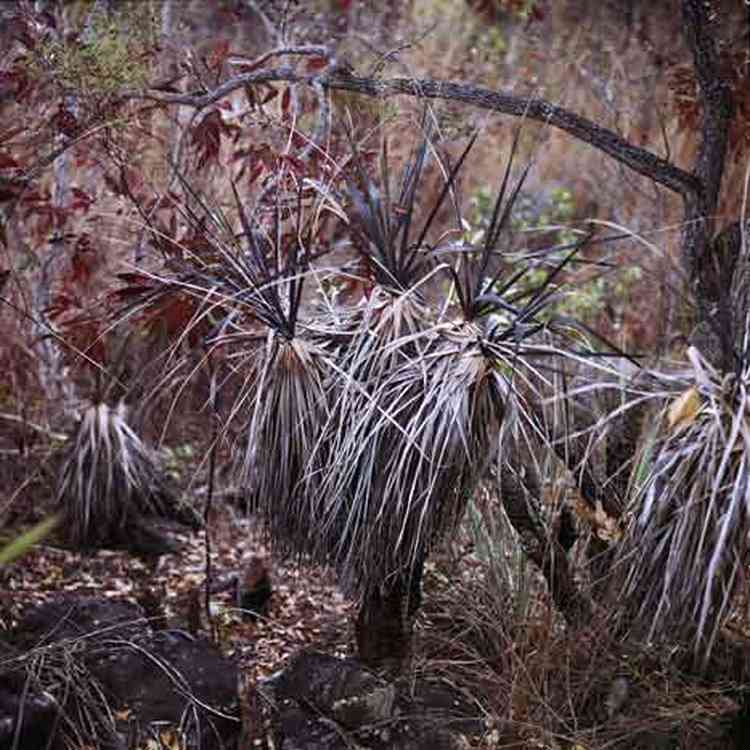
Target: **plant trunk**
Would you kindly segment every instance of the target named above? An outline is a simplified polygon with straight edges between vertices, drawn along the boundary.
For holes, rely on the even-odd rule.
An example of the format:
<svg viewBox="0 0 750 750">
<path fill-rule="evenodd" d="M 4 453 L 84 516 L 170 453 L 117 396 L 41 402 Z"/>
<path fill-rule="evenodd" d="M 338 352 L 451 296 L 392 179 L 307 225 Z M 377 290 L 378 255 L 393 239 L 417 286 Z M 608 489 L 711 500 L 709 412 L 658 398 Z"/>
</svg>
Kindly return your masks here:
<svg viewBox="0 0 750 750">
<path fill-rule="evenodd" d="M 358 655 L 363 663 L 374 669 L 395 674 L 401 672 L 410 659 L 412 647 L 413 626 L 416 613 L 421 605 L 421 584 L 423 569 L 423 559 L 420 559 L 411 572 L 397 576 L 388 585 L 373 589 L 363 595 L 355 627 Z"/>
</svg>

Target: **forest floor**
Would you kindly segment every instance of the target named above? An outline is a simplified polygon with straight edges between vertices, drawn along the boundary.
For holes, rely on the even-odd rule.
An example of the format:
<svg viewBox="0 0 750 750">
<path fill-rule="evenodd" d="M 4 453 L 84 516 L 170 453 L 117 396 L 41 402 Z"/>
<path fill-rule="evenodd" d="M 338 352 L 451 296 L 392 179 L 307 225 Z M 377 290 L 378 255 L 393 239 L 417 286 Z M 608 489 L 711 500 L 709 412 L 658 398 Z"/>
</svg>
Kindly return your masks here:
<svg viewBox="0 0 750 750">
<path fill-rule="evenodd" d="M 163 555 L 152 563 L 140 560 L 127 551 L 101 550 L 86 556 L 55 546 L 53 542 L 36 546 L 5 571 L 0 589 L 0 615 L 3 629 L 10 629 L 25 610 L 59 592 L 75 592 L 81 595 L 131 599 L 143 605 L 148 616 L 166 618 L 166 626 L 193 630 L 199 627 L 207 635 L 213 634 L 223 652 L 237 659 L 246 680 L 251 684 L 280 668 L 289 656 L 304 648 L 316 648 L 338 656 L 351 654 L 353 638 L 352 621 L 353 604 L 342 596 L 329 572 L 319 568 L 274 559 L 257 525 L 251 520 L 236 518 L 230 510 L 221 510 L 212 525 L 210 539 L 212 588 L 224 588 L 210 596 L 210 622 L 205 609 L 206 550 L 205 533 L 184 531 L 172 535 L 179 544 L 178 552 Z M 264 563 L 272 583 L 273 593 L 263 616 L 252 622 L 238 608 L 234 588 L 225 582 L 236 576 L 242 577 L 244 568 L 259 561 Z M 201 605 L 197 616 L 196 602 Z"/>
<path fill-rule="evenodd" d="M 180 549 L 149 564 L 124 551 L 101 550 L 87 557 L 56 546 L 52 540 L 31 549 L 19 560 L 4 569 L 0 578 L 0 631 L 11 629 L 27 609 L 62 592 L 140 602 L 149 616 L 165 618 L 166 627 L 194 630 L 213 637 L 223 653 L 237 661 L 246 691 L 285 666 L 291 656 L 307 648 L 339 657 L 355 653 L 353 622 L 357 604 L 341 594 L 330 571 L 293 561 L 276 560 L 258 524 L 223 504 L 210 521 L 211 579 L 220 591 L 212 594 L 210 623 L 205 613 L 206 544 L 204 531 L 172 533 Z M 606 696 L 618 665 L 613 655 L 600 654 L 602 634 L 582 634 L 576 645 L 564 638 L 564 629 L 549 607 L 540 577 L 527 594 L 529 603 L 523 628 L 514 619 L 512 602 L 493 595 L 469 536 L 463 528 L 426 566 L 424 604 L 417 621 L 412 673 L 453 685 L 471 701 L 486 723 L 488 733 L 473 748 L 544 746 L 517 742 L 557 734 L 541 728 L 561 723 L 561 717 L 548 715 L 559 701 L 556 693 L 565 687 L 577 706 Z M 584 732 L 585 742 L 566 746 L 596 748 L 617 737 L 611 747 L 657 746 L 626 744 L 640 732 L 651 741 L 662 733 L 676 741 L 675 747 L 733 747 L 723 730 L 716 734 L 723 714 L 728 725 L 736 708 L 713 687 L 656 671 L 633 677 L 627 714 Z M 264 615 L 253 622 L 242 615 L 231 587 L 223 584 L 260 560 L 265 563 L 274 591 Z M 519 732 L 507 737 L 492 726 L 502 716 L 513 715 Z M 196 622 L 196 601 L 202 606 Z M 571 728 L 569 742 L 579 732 Z"/>
</svg>

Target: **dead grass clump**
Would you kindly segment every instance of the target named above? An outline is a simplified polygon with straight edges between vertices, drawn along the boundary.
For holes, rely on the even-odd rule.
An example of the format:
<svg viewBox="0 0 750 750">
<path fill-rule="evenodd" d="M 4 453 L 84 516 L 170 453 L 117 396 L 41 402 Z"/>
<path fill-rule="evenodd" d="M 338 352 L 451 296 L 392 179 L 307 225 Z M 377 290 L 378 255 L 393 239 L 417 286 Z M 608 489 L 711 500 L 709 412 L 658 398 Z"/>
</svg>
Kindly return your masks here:
<svg viewBox="0 0 750 750">
<path fill-rule="evenodd" d="M 669 649 L 621 639 L 602 609 L 588 622 L 567 625 L 551 605 L 541 574 L 514 558 L 512 552 L 519 539 L 496 518 L 489 535 L 486 511 L 482 517 L 472 513 L 473 503 L 451 547 L 426 566 L 423 605 L 417 627 L 415 669 L 432 674 L 462 690 L 478 708 L 488 729 L 479 747 L 609 748 L 732 748 L 744 710 L 742 694 L 744 675 L 736 666 L 745 661 L 744 651 L 727 649 L 725 636 L 719 642 L 706 672 L 693 672 L 689 649 Z"/>
<path fill-rule="evenodd" d="M 63 515 L 62 526 L 66 538 L 75 548 L 88 548 L 104 544 L 127 541 L 128 530 L 144 516 L 169 517 L 173 510 L 173 500 L 165 491 L 155 457 L 128 424 L 124 403 L 112 408 L 104 403 L 90 405 L 84 412 L 66 453 L 58 480 L 57 497 Z"/>
<path fill-rule="evenodd" d="M 738 591 L 743 587 L 748 556 L 748 447 L 750 443 L 746 425 L 748 372 L 722 375 L 703 359 L 695 348 L 688 351 L 692 366 L 685 379 L 682 394 L 672 402 L 643 480 L 634 497 L 635 516 L 618 556 L 621 577 L 615 593 L 619 601 L 626 601 L 624 627 L 649 641 L 691 644 L 696 660 L 706 663 L 722 626 L 732 611 Z"/>
<path fill-rule="evenodd" d="M 46 742 L 47 736 L 62 735 L 75 747 L 82 747 L 90 743 L 116 742 L 118 738 L 115 728 L 113 711 L 100 684 L 85 666 L 84 654 L 92 645 L 85 639 L 59 641 L 54 644 L 33 649 L 14 659 L 4 661 L 0 667 L 0 675 L 4 681 L 21 687 L 21 701 L 32 720 L 23 719 L 23 732 L 19 735 L 26 740 L 33 739 L 41 743 Z"/>
<path fill-rule="evenodd" d="M 672 654 L 645 648 L 627 648 L 596 627 L 580 633 L 566 633 L 549 640 L 546 647 L 528 653 L 516 692 L 524 696 L 528 710 L 525 720 L 531 725 L 544 727 L 548 736 L 589 748 L 650 748 L 667 747 L 690 748 L 729 747 L 731 725 L 740 707 L 732 697 L 737 685 L 706 680 L 680 670 Z"/>
<path fill-rule="evenodd" d="M 425 579 L 430 592 L 421 614 L 424 627 L 418 629 L 418 668 L 438 672 L 441 678 L 462 689 L 481 710 L 488 730 L 480 747 L 512 747 L 585 748 L 589 750 L 649 748 L 731 748 L 738 735 L 742 709 L 740 686 L 735 682 L 708 680 L 680 670 L 672 654 L 655 650 L 629 648 L 611 638 L 604 625 L 587 627 L 575 632 L 558 627 L 558 622 L 541 611 L 529 612 L 524 620 L 513 618 L 512 598 L 491 587 L 480 569 L 473 568 L 473 582 L 462 581 L 460 585 L 441 576 L 440 571 L 432 570 Z"/>
</svg>

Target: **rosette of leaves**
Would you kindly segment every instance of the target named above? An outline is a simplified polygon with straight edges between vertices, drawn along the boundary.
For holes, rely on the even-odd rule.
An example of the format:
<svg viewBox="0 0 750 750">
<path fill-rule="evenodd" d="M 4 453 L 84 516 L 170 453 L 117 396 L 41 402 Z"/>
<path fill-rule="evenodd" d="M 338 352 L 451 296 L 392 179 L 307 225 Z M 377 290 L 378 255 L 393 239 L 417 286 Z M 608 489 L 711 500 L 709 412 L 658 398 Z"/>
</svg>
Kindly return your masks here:
<svg viewBox="0 0 750 750">
<path fill-rule="evenodd" d="M 190 243 L 183 243 L 167 258 L 164 271 L 148 275 L 147 283 L 131 305 L 131 312 L 149 325 L 168 319 L 170 345 L 163 374 L 153 389 L 153 395 L 173 391 L 176 379 L 186 385 L 200 368 L 212 369 L 216 390 L 211 415 L 221 421 L 221 433 L 213 436 L 217 441 L 234 432 L 233 460 L 250 512 L 260 514 L 282 553 L 309 553 L 315 523 L 317 498 L 311 487 L 315 474 L 310 463 L 322 424 L 326 424 L 329 395 L 336 373 L 331 356 L 311 332 L 303 317 L 303 291 L 311 257 L 317 253 L 315 218 L 321 214 L 314 205 L 308 214 L 301 193 L 291 197 L 278 191 L 271 195 L 270 217 L 265 202 L 256 212 L 248 213 L 235 189 L 236 221 L 205 202 L 186 181 L 182 184 L 197 210 L 183 209 L 183 217 L 192 229 Z M 177 315 L 168 315 L 177 305 Z M 283 170 L 277 178 L 283 184 Z"/>
<path fill-rule="evenodd" d="M 245 243 L 243 258 L 244 277 L 230 295 L 232 309 L 243 308 L 242 315 L 229 315 L 210 345 L 229 348 L 228 364 L 240 384 L 227 420 L 241 425 L 236 453 L 239 478 L 247 495 L 249 511 L 260 514 L 280 551 L 296 555 L 313 553 L 321 499 L 314 484 L 319 473 L 315 465 L 316 449 L 328 417 L 332 394 L 339 376 L 333 354 L 315 337 L 303 315 L 302 295 L 314 242 L 312 231 L 303 232 L 302 221 L 304 213 L 301 203 L 297 206 L 295 228 L 285 234 L 282 230 L 282 211 L 277 205 L 272 233 L 263 233 L 260 222 L 248 216 L 237 201 Z"/>
<path fill-rule="evenodd" d="M 340 355 L 344 375 L 320 448 L 325 451 L 320 486 L 326 504 L 318 519 L 319 557 L 332 561 L 346 590 L 362 595 L 357 634 L 361 658 L 376 664 L 402 661 L 409 649 L 410 617 L 419 605 L 422 564 L 433 545 L 454 530 L 489 461 L 498 456 L 506 422 L 517 418 L 516 376 L 531 382 L 538 374 L 532 360 L 554 351 L 534 341 L 544 326 L 536 318 L 548 299 L 550 278 L 515 300 L 508 299 L 526 268 L 507 273 L 503 265 L 492 262 L 523 177 L 511 191 L 511 158 L 481 247 L 457 247 L 453 264 L 439 260 L 450 253 L 427 246 L 428 231 L 472 143 L 447 177 L 446 184 L 415 237 L 411 236 L 417 192 L 428 143 L 424 143 L 404 173 L 398 201 L 389 201 L 386 169 L 379 187 L 361 173 L 359 186 L 352 188 L 351 219 L 359 235 L 358 247 L 373 275 L 363 302 L 345 317 L 350 335 Z"/>
<path fill-rule="evenodd" d="M 404 168 L 396 194 L 391 193 L 387 145 L 383 146 L 379 184 L 372 180 L 354 148 L 355 175 L 348 188 L 351 233 L 360 256 L 362 297 L 355 304 L 335 311 L 324 323 L 331 339 L 340 341 L 337 351 L 342 375 L 339 390 L 320 445 L 323 493 L 328 500 L 319 522 L 319 558 L 333 561 L 346 590 L 360 592 L 379 587 L 390 576 L 399 575 L 422 561 L 415 551 L 423 538 L 416 532 L 417 546 L 399 545 L 392 557 L 375 563 L 375 546 L 381 550 L 385 539 L 390 544 L 398 537 L 381 525 L 383 509 L 396 489 L 383 487 L 392 449 L 401 446 L 414 416 L 411 370 L 433 346 L 438 313 L 426 300 L 425 289 L 434 277 L 435 258 L 426 243 L 429 229 L 473 143 L 469 144 L 421 227 L 413 233 L 419 188 L 430 146 L 427 136 Z M 396 520 L 399 512 L 395 504 L 387 515 Z M 410 469 L 402 467 L 400 476 Z"/>
<path fill-rule="evenodd" d="M 748 537 L 750 530 L 750 432 L 747 421 L 750 372 L 746 366 L 738 372 L 721 375 L 693 346 L 687 351 L 693 369 L 682 382 L 682 394 L 674 398 L 664 417 L 662 432 L 652 449 L 636 500 L 636 513 L 619 555 L 624 572 L 617 579 L 617 597 L 625 602 L 625 624 L 638 635 L 654 642 L 690 645 L 697 660 L 707 661 L 720 629 L 731 611 L 732 603 L 744 579 L 744 570 L 750 557 Z"/>
<path fill-rule="evenodd" d="M 129 545 L 134 529 L 141 529 L 141 518 L 148 517 L 175 518 L 175 503 L 163 486 L 158 466 L 152 453 L 127 422 L 127 408 L 121 401 L 114 408 L 105 403 L 92 404 L 84 411 L 67 450 L 58 478 L 57 499 L 61 511 L 60 526 L 67 541 L 76 548 L 83 549 L 114 545 Z M 161 542 L 166 552 L 167 543 L 149 535 L 149 540 L 156 545 Z"/>
</svg>

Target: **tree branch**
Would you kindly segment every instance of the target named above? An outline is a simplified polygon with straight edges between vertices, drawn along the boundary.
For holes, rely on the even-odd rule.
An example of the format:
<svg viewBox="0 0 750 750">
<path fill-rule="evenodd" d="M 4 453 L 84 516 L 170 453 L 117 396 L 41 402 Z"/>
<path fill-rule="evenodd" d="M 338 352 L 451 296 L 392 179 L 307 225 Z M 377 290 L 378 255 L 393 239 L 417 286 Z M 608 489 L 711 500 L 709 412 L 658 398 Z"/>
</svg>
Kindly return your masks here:
<svg viewBox="0 0 750 750">
<path fill-rule="evenodd" d="M 692 53 L 703 105 L 701 139 L 695 167 L 691 173 L 652 152 L 634 145 L 612 131 L 584 117 L 537 97 L 525 97 L 456 82 L 406 78 L 379 79 L 355 77 L 334 68 L 313 76 L 302 74 L 290 66 L 260 70 L 233 77 L 213 90 L 194 94 L 175 94 L 152 90 L 124 93 L 124 98 L 143 98 L 168 104 L 180 104 L 201 109 L 214 104 L 243 86 L 280 81 L 306 84 L 378 98 L 402 95 L 428 99 L 441 99 L 548 124 L 597 149 L 630 169 L 678 194 L 683 198 L 685 209 L 682 243 L 682 259 L 689 277 L 693 281 L 699 305 L 706 317 L 707 301 L 717 300 L 720 286 L 715 268 L 708 268 L 707 245 L 718 200 L 727 148 L 729 125 L 733 115 L 732 96 L 728 84 L 720 78 L 716 45 L 711 35 L 709 17 L 703 0 L 682 0 L 685 39 Z M 290 48 L 289 53 L 309 54 L 325 52 L 324 48 L 310 47 Z M 281 53 L 275 50 L 253 62 L 263 61 Z"/>
<path fill-rule="evenodd" d="M 144 91 L 127 90 L 120 93 L 123 99 L 145 99 L 163 103 L 189 106 L 198 109 L 203 109 L 217 102 L 237 90 L 246 86 L 261 83 L 282 81 L 297 82 L 310 80 L 310 76 L 303 76 L 299 74 L 290 66 L 281 67 L 251 72 L 232 77 L 214 89 L 200 94 L 175 94 L 151 89 Z"/>
<path fill-rule="evenodd" d="M 348 77 L 335 77 L 323 83 L 331 89 L 346 90 L 371 96 L 387 97 L 400 94 L 423 98 L 432 98 L 463 102 L 469 105 L 505 114 L 532 119 L 557 128 L 605 153 L 626 166 L 683 196 L 693 195 L 701 188 L 695 177 L 653 153 L 633 145 L 615 133 L 575 113 L 536 97 L 521 97 L 480 87 L 451 82 L 397 78 L 386 80 L 376 80 Z"/>
<path fill-rule="evenodd" d="M 311 76 L 300 74 L 289 66 L 274 69 L 262 70 L 234 77 L 213 90 L 200 94 L 174 94 L 157 91 L 125 92 L 125 98 L 144 98 L 169 104 L 179 104 L 201 108 L 211 105 L 238 89 L 247 85 L 280 81 L 314 84 L 319 82 L 329 90 L 344 90 L 376 98 L 385 98 L 398 95 L 462 102 L 471 106 L 538 121 L 560 129 L 599 150 L 631 169 L 681 195 L 686 199 L 696 197 L 702 187 L 696 177 L 649 151 L 635 146 L 612 131 L 563 108 L 536 97 L 521 97 L 493 90 L 455 82 L 399 78 L 387 79 L 373 79 L 342 75 Z"/>
</svg>

